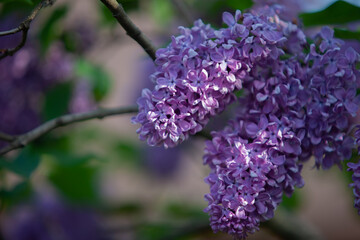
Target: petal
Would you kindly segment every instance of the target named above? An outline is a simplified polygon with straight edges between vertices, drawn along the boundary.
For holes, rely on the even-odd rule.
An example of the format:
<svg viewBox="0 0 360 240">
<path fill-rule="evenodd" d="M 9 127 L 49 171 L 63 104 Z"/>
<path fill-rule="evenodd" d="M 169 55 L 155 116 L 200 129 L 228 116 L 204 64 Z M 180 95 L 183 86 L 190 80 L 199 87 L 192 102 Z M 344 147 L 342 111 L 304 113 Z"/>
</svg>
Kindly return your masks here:
<svg viewBox="0 0 360 240">
<path fill-rule="evenodd" d="M 222 18 L 223 22 L 229 26 L 230 27 L 234 25 L 235 24 L 235 20 L 233 16 L 233 15 L 228 12 L 224 12 L 222 16 Z"/>
<path fill-rule="evenodd" d="M 327 40 L 332 39 L 334 34 L 334 30 L 328 27 L 329 26 L 326 26 L 322 27 L 320 34 L 322 38 Z"/>
</svg>

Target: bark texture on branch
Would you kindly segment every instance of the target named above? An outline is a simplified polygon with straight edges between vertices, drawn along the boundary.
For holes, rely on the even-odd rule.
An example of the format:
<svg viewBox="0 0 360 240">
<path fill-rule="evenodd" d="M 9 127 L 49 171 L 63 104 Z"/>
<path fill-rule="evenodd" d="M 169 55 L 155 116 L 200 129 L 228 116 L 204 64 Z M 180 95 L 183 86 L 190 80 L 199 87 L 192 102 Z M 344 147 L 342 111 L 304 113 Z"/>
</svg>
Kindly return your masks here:
<svg viewBox="0 0 360 240">
<path fill-rule="evenodd" d="M 155 56 L 156 49 L 151 42 L 140 30 L 131 20 L 126 13 L 122 5 L 115 0 L 100 0 L 112 13 L 114 17 L 122 27 L 123 27 L 127 34 L 137 42 L 154 61 L 156 58 L 156 54 Z"/>
</svg>

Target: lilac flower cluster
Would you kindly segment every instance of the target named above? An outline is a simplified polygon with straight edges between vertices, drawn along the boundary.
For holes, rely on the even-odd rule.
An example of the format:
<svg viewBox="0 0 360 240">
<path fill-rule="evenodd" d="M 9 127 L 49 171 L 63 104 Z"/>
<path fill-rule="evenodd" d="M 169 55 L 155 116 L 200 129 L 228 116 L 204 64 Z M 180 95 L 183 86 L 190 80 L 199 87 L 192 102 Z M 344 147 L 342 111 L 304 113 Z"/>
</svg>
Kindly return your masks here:
<svg viewBox="0 0 360 240">
<path fill-rule="evenodd" d="M 139 113 L 132 121 L 142 125 L 138 130 L 141 139 L 146 140 L 150 146 L 163 144 L 167 147 L 172 147 L 186 139 L 189 135 L 200 131 L 208 121 L 210 116 L 218 114 L 234 99 L 232 93 L 239 81 L 232 72 L 232 69 L 239 70 L 243 67 L 241 63 L 233 59 L 233 55 L 237 54 L 234 46 L 230 43 L 223 46 L 210 40 L 216 37 L 215 32 L 209 25 L 205 25 L 199 19 L 192 29 L 180 28 L 182 35 L 172 38 L 171 44 L 166 48 L 157 50 L 157 71 L 151 76 L 152 80 L 156 84 L 154 90 L 144 89 L 142 93 L 142 97 L 138 99 Z"/>
<path fill-rule="evenodd" d="M 154 90 L 144 89 L 138 101 L 139 113 L 132 121 L 142 125 L 138 130 L 141 140 L 147 140 L 148 144 L 152 146 L 162 144 L 166 147 L 172 147 L 183 141 L 190 135 L 200 131 L 211 117 L 223 111 L 226 106 L 234 100 L 233 90 L 242 88 L 242 81 L 251 69 L 252 62 L 263 57 L 269 57 L 274 60 L 283 52 L 279 47 L 284 39 L 283 35 L 277 31 L 276 24 L 261 18 L 256 18 L 251 14 L 244 14 L 244 24 L 238 24 L 242 12 L 237 11 L 234 17 L 229 13 L 224 13 L 223 20 L 229 27 L 214 31 L 209 25 L 204 25 L 199 19 L 191 29 L 181 28 L 182 35 L 172 38 L 172 43 L 166 48 L 157 51 L 157 71 L 151 76 L 152 80 L 156 84 Z"/>
<path fill-rule="evenodd" d="M 283 192 L 290 196 L 293 191 L 295 186 L 301 188 L 304 184 L 300 174 L 301 166 L 297 164 L 296 154 L 293 150 L 292 146 L 286 145 L 287 152 L 281 150 L 280 143 L 282 136 L 290 135 L 282 130 L 278 129 L 276 125 L 270 124 L 264 116 L 260 125 L 269 125 L 263 130 L 263 135 L 253 141 L 252 142 L 239 136 L 237 127 L 235 122 L 223 131 L 219 133 L 213 133 L 213 140 L 207 142 L 204 159 L 204 163 L 209 165 L 212 170 L 210 174 L 205 180 L 210 186 L 210 193 L 205 196 L 210 205 L 204 210 L 210 214 L 210 223 L 212 228 L 215 232 L 219 231 L 223 231 L 241 238 L 246 237 L 248 233 L 252 233 L 259 228 L 260 221 L 270 220 L 274 215 L 274 211 L 281 201 Z M 265 142 L 262 137 L 267 134 Z"/>
<path fill-rule="evenodd" d="M 354 147 L 354 139 L 348 134 L 350 127 L 349 118 L 355 116 L 359 108 L 360 100 L 356 94 L 356 90 L 359 84 L 360 76 L 359 72 L 356 68 L 356 64 L 359 60 L 359 54 L 355 52 L 352 48 L 348 48 L 344 53 L 339 52 L 342 42 L 333 37 L 333 32 L 330 28 L 324 27 L 321 31 L 318 42 L 320 42 L 319 46 L 311 45 L 310 51 L 305 60 L 307 64 L 306 69 L 305 87 L 310 97 L 306 104 L 306 127 L 307 133 L 302 142 L 302 148 L 306 150 L 313 149 L 309 152 L 315 156 L 316 167 L 322 166 L 326 170 L 336 163 L 341 168 L 341 161 L 351 157 L 351 152 Z"/>
<path fill-rule="evenodd" d="M 255 58 L 249 57 L 248 61 L 250 70 L 243 80 L 242 84 L 245 90 L 245 97 L 240 99 L 241 107 L 237 118 L 223 131 L 219 133 L 213 133 L 213 140 L 207 142 L 204 159 L 204 163 L 210 166 L 211 172 L 206 181 L 210 186 L 210 194 L 206 195 L 209 205 L 206 210 L 210 215 L 211 225 L 214 231 L 224 231 L 241 238 L 246 237 L 248 233 L 252 233 L 259 227 L 260 221 L 268 220 L 273 217 L 274 211 L 281 201 L 283 193 L 290 196 L 296 187 L 301 187 L 305 184 L 300 174 L 302 166 L 299 160 L 302 153 L 301 143 L 305 130 L 300 131 L 304 126 L 304 113 L 301 102 L 298 98 L 304 91 L 299 79 L 304 74 L 299 63 L 294 58 L 280 60 L 278 56 L 286 54 L 282 48 L 286 48 L 288 52 L 295 52 L 300 46 L 305 44 L 305 35 L 294 25 L 284 23 L 274 17 L 270 17 L 268 9 L 263 9 L 263 13 L 259 15 L 251 14 L 244 14 L 243 24 L 250 18 L 249 25 L 253 28 L 251 32 L 256 41 L 261 40 L 256 31 L 257 28 L 270 29 L 268 25 L 272 26 L 272 20 L 278 21 L 276 27 L 271 28 L 271 34 L 281 40 L 279 46 L 265 47 L 259 49 L 260 54 Z M 296 40 L 295 44 L 288 39 Z"/>
<path fill-rule="evenodd" d="M 237 10 L 234 16 L 227 12 L 223 13 L 223 21 L 228 27 L 214 30 L 198 21 L 192 29 L 182 28 L 182 35 L 173 38 L 172 44 L 157 53 L 157 71 L 151 76 L 156 85 L 153 91 L 146 89 L 138 102 L 140 111 L 133 122 L 143 124 L 138 131 L 142 140 L 146 139 L 150 145 L 174 146 L 203 128 L 210 117 L 222 111 L 234 99 L 233 90 L 243 89 L 244 95 L 238 99 L 240 104 L 237 116 L 223 131 L 212 133 L 213 139 L 206 143 L 204 163 L 212 169 L 205 181 L 210 185 L 210 193 L 205 196 L 209 204 L 205 211 L 210 214 L 210 225 L 214 231 L 224 231 L 242 239 L 258 229 L 260 222 L 272 218 L 275 210 L 280 203 L 283 195 L 291 196 L 295 187 L 302 187 L 304 183 L 301 172 L 303 162 L 314 156 L 316 168 L 327 169 L 337 164 L 340 168 L 343 160 L 350 158 L 352 150 L 355 146 L 355 140 L 349 133 L 352 128 L 350 118 L 356 115 L 360 104 L 360 98 L 355 92 L 360 83 L 360 73 L 356 66 L 359 61 L 359 54 L 351 48 L 343 49 L 343 42 L 335 38 L 333 30 L 325 26 L 314 40 L 313 44 L 307 43 L 305 33 L 295 24 L 283 20 L 277 15 L 282 8 L 265 6 L 244 14 Z M 359 166 L 350 164 L 349 168 L 354 172 L 354 194 L 359 199 Z M 359 208 L 359 203 L 356 199 L 355 205 Z M 207 101 L 209 95 L 213 98 Z"/>
</svg>

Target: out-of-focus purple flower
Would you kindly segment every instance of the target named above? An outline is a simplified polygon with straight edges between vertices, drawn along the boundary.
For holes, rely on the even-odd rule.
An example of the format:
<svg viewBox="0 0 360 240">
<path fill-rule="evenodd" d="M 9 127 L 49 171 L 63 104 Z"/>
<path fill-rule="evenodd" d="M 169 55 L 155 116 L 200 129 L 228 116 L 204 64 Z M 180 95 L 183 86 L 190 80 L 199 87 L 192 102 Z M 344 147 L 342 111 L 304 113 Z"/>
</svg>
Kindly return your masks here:
<svg viewBox="0 0 360 240">
<path fill-rule="evenodd" d="M 90 86 L 90 82 L 86 79 L 82 79 L 76 83 L 76 85 L 73 91 L 73 96 L 70 103 L 69 110 L 74 113 L 85 112 L 94 109 L 96 105 L 95 102 L 94 96 L 92 94 L 92 90 Z"/>
<path fill-rule="evenodd" d="M 143 148 L 144 156 L 144 163 L 146 168 L 155 176 L 159 178 L 168 178 L 174 175 L 179 166 L 182 154 L 181 154 L 185 149 L 182 147 L 164 149 L 163 147 L 150 147 L 148 146 Z"/>
<path fill-rule="evenodd" d="M 301 6 L 300 6 L 298 1 L 296 0 L 254 0 L 254 5 L 252 9 L 260 11 L 267 11 L 269 16 L 270 15 L 276 15 L 280 17 L 282 19 L 288 21 L 292 21 L 296 19 L 297 19 L 298 15 L 301 11 Z M 265 8 L 263 7 L 266 6 Z"/>
<path fill-rule="evenodd" d="M 0 63 L 0 131 L 12 134 L 21 134 L 37 126 L 42 122 L 41 113 L 46 92 L 60 83 L 70 80 L 73 76 L 73 66 L 74 62 L 73 55 L 66 52 L 62 44 L 58 42 L 52 44 L 44 56 L 39 55 L 40 50 L 33 43 L 31 36 L 29 36 L 26 46 L 19 50 L 14 56 L 3 59 Z M 78 87 L 74 92 L 72 102 L 74 105 L 69 107 L 71 111 L 83 111 L 90 108 L 93 104 L 90 90 L 86 93 Z M 0 44 L 2 48 L 11 47 L 11 44 L 6 37 L 0 37 Z M 10 19 L 2 22 L 1 27 L 5 29 L 9 28 L 14 21 Z"/>
<path fill-rule="evenodd" d="M 58 200 L 51 198 L 40 197 L 33 202 L 19 207 L 13 210 L 3 218 L 2 227 L 5 239 L 12 240 L 26 240 L 30 239 L 45 240 L 53 240 L 57 239 L 72 240 L 92 240 L 105 239 L 100 226 L 99 220 L 93 211 L 89 209 L 66 205 Z"/>
</svg>

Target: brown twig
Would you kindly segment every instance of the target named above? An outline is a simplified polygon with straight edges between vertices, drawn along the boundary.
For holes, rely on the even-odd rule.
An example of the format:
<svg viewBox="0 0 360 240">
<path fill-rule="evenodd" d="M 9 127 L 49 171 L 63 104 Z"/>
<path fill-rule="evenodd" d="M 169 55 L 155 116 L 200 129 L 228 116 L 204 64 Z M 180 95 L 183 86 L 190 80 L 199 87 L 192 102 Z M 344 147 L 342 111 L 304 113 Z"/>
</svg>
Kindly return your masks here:
<svg viewBox="0 0 360 240">
<path fill-rule="evenodd" d="M 140 30 L 131 20 L 126 13 L 123 8 L 122 5 L 115 0 L 100 0 L 112 13 L 114 17 L 118 22 L 124 29 L 128 35 L 136 41 L 154 61 L 156 58 L 156 54 L 155 56 L 156 49 L 151 42 Z"/>
<path fill-rule="evenodd" d="M 42 0 L 38 5 L 24 21 L 17 27 L 13 29 L 5 31 L 0 32 L 0 37 L 3 36 L 11 35 L 20 32 L 22 32 L 22 38 L 20 43 L 15 47 L 14 48 L 0 49 L 0 60 L 8 56 L 12 56 L 13 55 L 25 45 L 27 38 L 27 37 L 31 22 L 33 21 L 38 14 L 42 8 L 52 5 L 56 0 Z"/>
<path fill-rule="evenodd" d="M 0 150 L 0 156 L 15 149 L 23 147 L 45 134 L 56 128 L 63 126 L 72 124 L 74 123 L 98 118 L 99 119 L 110 116 L 130 113 L 134 113 L 138 111 L 138 108 L 135 106 L 131 106 L 129 107 L 123 107 L 108 109 L 99 109 L 83 113 L 70 114 L 59 117 L 51 120 L 43 124 L 24 134 L 17 136 L 7 136 L 9 141 L 11 137 L 12 139 L 8 145 L 1 149 Z"/>
<path fill-rule="evenodd" d="M 15 137 L 2 132 L 0 132 L 0 140 L 4 141 L 9 142 L 13 141 L 15 138 Z"/>
</svg>

